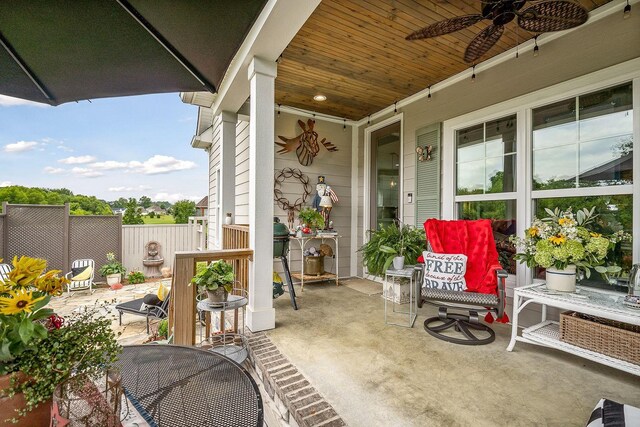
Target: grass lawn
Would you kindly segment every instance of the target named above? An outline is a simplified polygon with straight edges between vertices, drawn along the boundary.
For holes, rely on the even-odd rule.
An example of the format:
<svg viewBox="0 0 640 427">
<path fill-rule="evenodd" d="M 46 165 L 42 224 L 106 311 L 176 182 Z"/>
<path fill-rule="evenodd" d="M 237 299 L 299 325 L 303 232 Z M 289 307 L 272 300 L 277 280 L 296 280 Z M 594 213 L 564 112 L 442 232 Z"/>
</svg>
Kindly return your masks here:
<svg viewBox="0 0 640 427">
<path fill-rule="evenodd" d="M 175 222 L 174 217 L 171 215 L 163 215 L 159 217 L 150 218 L 147 216 L 143 216 L 144 224 L 174 224 Z"/>
</svg>

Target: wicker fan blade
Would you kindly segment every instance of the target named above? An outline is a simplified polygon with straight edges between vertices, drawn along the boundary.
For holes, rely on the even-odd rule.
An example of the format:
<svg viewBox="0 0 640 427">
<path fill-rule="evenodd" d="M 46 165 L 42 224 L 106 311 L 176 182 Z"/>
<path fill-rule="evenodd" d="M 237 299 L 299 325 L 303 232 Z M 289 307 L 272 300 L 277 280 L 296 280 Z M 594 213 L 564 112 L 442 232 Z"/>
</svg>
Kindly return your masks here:
<svg viewBox="0 0 640 427">
<path fill-rule="evenodd" d="M 435 23 L 412 33 L 406 37 L 406 40 L 415 40 L 435 37 L 451 33 L 468 27 L 482 20 L 484 16 L 477 14 L 472 15 L 467 15 L 444 20 Z"/>
<path fill-rule="evenodd" d="M 472 63 L 476 61 L 481 57 L 492 47 L 493 47 L 502 35 L 504 31 L 504 26 L 491 24 L 474 38 L 467 47 L 464 57 L 465 62 Z"/>
<path fill-rule="evenodd" d="M 524 10 L 519 14 L 518 21 L 518 25 L 529 32 L 539 33 L 566 30 L 584 24 L 588 19 L 588 11 L 578 4 L 570 1 L 543 1 L 532 6 Z"/>
</svg>

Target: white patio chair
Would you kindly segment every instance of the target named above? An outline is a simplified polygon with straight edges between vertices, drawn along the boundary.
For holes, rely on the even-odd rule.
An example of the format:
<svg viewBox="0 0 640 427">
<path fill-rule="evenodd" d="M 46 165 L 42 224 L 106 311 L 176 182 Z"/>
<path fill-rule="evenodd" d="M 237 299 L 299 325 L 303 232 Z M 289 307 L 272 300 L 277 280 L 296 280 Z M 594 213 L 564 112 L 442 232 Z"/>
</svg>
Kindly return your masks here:
<svg viewBox="0 0 640 427">
<path fill-rule="evenodd" d="M 8 264 L 4 263 L 0 263 L 0 281 L 4 282 L 8 281 L 8 276 L 12 269 L 12 266 Z"/>
<path fill-rule="evenodd" d="M 92 288 L 95 272 L 95 263 L 93 259 L 80 259 L 73 262 L 71 267 L 72 271 L 66 274 L 65 277 L 71 281 L 67 286 L 67 291 L 70 295 L 71 290 L 72 291 L 89 289 L 90 293 L 95 292 Z M 74 276 L 75 277 L 79 276 L 76 269 L 80 269 L 90 267 L 91 269 L 89 277 L 85 279 L 83 276 L 81 280 L 74 280 Z M 74 270 L 77 272 L 74 275 Z"/>
</svg>

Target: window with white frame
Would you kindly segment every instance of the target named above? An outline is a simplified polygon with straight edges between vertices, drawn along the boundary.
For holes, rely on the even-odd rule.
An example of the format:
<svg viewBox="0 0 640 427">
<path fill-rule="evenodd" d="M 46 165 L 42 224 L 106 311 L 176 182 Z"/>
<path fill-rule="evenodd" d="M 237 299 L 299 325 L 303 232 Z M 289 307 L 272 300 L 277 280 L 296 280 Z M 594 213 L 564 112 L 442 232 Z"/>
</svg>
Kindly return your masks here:
<svg viewBox="0 0 640 427">
<path fill-rule="evenodd" d="M 533 109 L 531 135 L 532 193 L 534 216 L 546 217 L 545 208 L 576 209 L 596 207 L 599 216 L 597 226 L 600 232 L 608 234 L 621 230 L 633 233 L 633 96 L 631 82 L 578 96 Z M 613 251 L 608 262 L 622 266 L 624 272 L 630 269 L 632 262 L 632 244 L 623 243 Z M 594 274 L 582 284 L 599 286 L 604 285 L 603 280 L 598 274 Z"/>
<path fill-rule="evenodd" d="M 455 135 L 456 149 L 456 194 L 457 218 L 462 219 L 491 219 L 501 263 L 511 274 L 515 274 L 515 248 L 508 240 L 516 231 L 517 161 L 517 122 L 516 114 L 457 130 Z"/>
</svg>

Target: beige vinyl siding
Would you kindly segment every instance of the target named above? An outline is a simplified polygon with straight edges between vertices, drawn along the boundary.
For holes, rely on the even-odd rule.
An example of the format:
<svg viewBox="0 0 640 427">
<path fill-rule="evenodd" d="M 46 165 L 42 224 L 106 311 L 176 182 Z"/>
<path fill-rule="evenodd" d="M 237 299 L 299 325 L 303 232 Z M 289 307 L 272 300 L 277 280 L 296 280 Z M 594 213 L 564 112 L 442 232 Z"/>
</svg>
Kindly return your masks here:
<svg viewBox="0 0 640 427">
<path fill-rule="evenodd" d="M 343 129 L 343 125 L 316 119 L 314 130 L 318 132 L 318 140 L 325 138 L 338 148 L 337 152 L 328 152 L 321 144 L 319 152 L 310 166 L 302 166 L 299 162 L 295 152 L 274 155 L 276 173 L 284 168 L 294 168 L 299 169 L 309 177 L 312 193 L 306 201 L 306 206 L 311 206 L 319 174 L 325 176 L 326 183 L 333 189 L 339 198 L 339 202 L 333 206 L 330 218 L 334 223 L 334 227 L 342 237 L 339 241 L 339 251 L 340 255 L 339 266 L 339 277 L 350 277 L 351 241 L 351 165 L 352 137 L 351 128 Z M 275 124 L 276 133 L 274 141 L 279 141 L 278 134 L 289 138 L 299 135 L 302 131 L 297 122 L 299 118 L 306 124 L 307 118 L 282 112 L 277 118 Z M 294 179 L 288 179 L 281 187 L 284 197 L 293 202 L 302 195 L 302 185 Z M 291 271 L 300 271 L 301 254 L 300 250 L 296 249 L 297 243 L 291 242 L 292 252 L 289 260 Z M 274 203 L 274 211 L 283 223 L 287 224 L 287 213 Z M 335 267 L 332 259 L 325 259 L 325 270 L 335 272 Z M 273 266 L 278 272 L 282 271 L 279 261 Z M 320 242 L 316 241 L 307 245 L 319 246 Z"/>
<path fill-rule="evenodd" d="M 235 218 L 234 223 L 239 224 L 249 224 L 249 122 L 240 120 L 236 123 L 236 177 L 235 182 L 236 186 L 235 193 Z"/>
<path fill-rule="evenodd" d="M 213 141 L 209 151 L 209 207 L 208 211 L 209 215 L 208 222 L 208 248 L 214 248 L 218 239 L 216 226 L 217 222 L 217 208 L 218 204 L 217 183 L 217 170 L 220 166 L 220 147 L 222 124 L 220 116 L 219 116 L 214 119 L 213 126 Z"/>
</svg>

